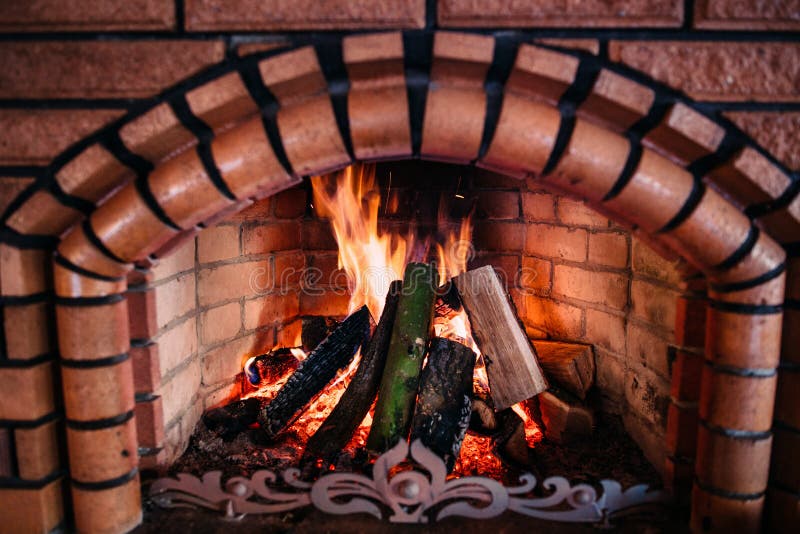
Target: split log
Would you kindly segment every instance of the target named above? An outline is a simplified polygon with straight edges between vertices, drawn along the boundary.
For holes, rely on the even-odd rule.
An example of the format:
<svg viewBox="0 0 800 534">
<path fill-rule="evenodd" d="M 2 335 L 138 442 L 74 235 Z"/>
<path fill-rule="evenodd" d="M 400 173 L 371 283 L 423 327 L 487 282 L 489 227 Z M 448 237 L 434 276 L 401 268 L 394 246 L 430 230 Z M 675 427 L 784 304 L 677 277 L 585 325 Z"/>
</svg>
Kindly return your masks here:
<svg viewBox="0 0 800 534">
<path fill-rule="evenodd" d="M 539 405 L 544 426 L 544 433 L 546 438 L 558 443 L 568 443 L 591 436 L 594 430 L 595 421 L 594 414 L 577 400 L 562 392 L 553 390 L 542 393 L 538 397 Z"/>
<path fill-rule="evenodd" d="M 336 373 L 350 362 L 358 349 L 369 335 L 369 322 L 370 318 L 368 309 L 364 306 L 343 321 L 299 366 L 273 399 L 259 414 L 258 421 L 263 431 L 269 439 L 274 439 L 278 434 L 291 425 L 318 393 L 335 377 Z"/>
<path fill-rule="evenodd" d="M 500 456 L 508 461 L 514 462 L 520 465 L 528 466 L 530 464 L 529 451 L 526 437 L 524 420 L 512 409 L 508 408 L 497 413 L 496 415 L 498 431 L 494 438 L 494 446 L 495 450 Z"/>
<path fill-rule="evenodd" d="M 594 382 L 595 370 L 595 360 L 591 346 L 579 344 L 545 341 L 533 341 L 540 365 L 548 378 L 566 390 L 583 400 Z"/>
<path fill-rule="evenodd" d="M 432 264 L 408 263 L 404 275 L 403 290 L 399 300 L 396 318 L 394 323 L 385 367 L 380 386 L 371 428 L 367 441 L 367 448 L 374 453 L 383 453 L 408 436 L 421 369 L 430 331 L 438 276 Z"/>
<path fill-rule="evenodd" d="M 548 384 L 537 361 L 536 352 L 519 321 L 514 307 L 493 267 L 485 266 L 459 275 L 454 281 L 469 319 L 473 336 L 485 360 L 491 395 L 497 410 L 502 410 L 545 391 Z"/>
<path fill-rule="evenodd" d="M 472 380 L 476 356 L 470 348 L 449 339 L 432 338 L 426 367 L 422 371 L 416 407 L 412 421 L 411 441 L 418 439 L 445 462 L 448 472 L 452 470 L 458 457 L 463 439 L 470 421 Z"/>
<path fill-rule="evenodd" d="M 402 282 L 398 280 L 391 284 L 379 322 L 369 343 L 362 353 L 358 368 L 354 374 L 346 390 L 333 410 L 319 429 L 308 441 L 301 464 L 308 465 L 320 459 L 326 464 L 333 462 L 335 458 L 347 444 L 368 412 L 376 395 L 382 377 L 401 290 Z"/>
<path fill-rule="evenodd" d="M 335 320 L 322 316 L 306 316 L 302 318 L 301 333 L 301 343 L 304 351 L 308 353 L 314 350 L 327 336 L 331 334 L 338 324 Z"/>
</svg>

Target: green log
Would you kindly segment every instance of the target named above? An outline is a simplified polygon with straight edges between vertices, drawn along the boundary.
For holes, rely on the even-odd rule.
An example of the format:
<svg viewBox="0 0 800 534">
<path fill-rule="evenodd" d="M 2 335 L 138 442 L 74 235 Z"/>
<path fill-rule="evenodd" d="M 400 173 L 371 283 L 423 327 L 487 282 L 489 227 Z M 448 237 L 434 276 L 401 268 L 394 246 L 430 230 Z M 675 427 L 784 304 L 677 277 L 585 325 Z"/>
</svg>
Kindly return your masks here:
<svg viewBox="0 0 800 534">
<path fill-rule="evenodd" d="M 420 372 L 429 337 L 438 278 L 437 272 L 432 265 L 421 263 L 409 263 L 405 270 L 403 287 L 393 328 L 384 371 L 380 386 L 371 428 L 366 447 L 373 453 L 382 453 L 395 445 L 400 440 L 408 437 L 419 381 Z"/>
</svg>

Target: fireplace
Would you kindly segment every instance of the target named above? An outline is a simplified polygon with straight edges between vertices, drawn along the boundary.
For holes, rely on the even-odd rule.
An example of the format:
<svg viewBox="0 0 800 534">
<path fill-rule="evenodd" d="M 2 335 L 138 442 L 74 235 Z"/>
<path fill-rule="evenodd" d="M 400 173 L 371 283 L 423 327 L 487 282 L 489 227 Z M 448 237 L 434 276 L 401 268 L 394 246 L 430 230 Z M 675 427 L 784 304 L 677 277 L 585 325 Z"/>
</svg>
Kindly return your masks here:
<svg viewBox="0 0 800 534">
<path fill-rule="evenodd" d="M 769 517 L 785 526 L 796 520 L 796 484 L 790 456 L 797 428 L 792 400 L 794 311 L 798 297 L 792 272 L 798 231 L 797 181 L 781 164 L 729 123 L 712 119 L 690 100 L 593 55 L 527 42 L 523 35 L 414 31 L 325 37 L 312 44 L 236 57 L 171 91 L 163 99 L 83 141 L 57 158 L 49 172 L 10 203 L 6 217 L 1 272 L 8 355 L 2 361 L 2 452 L 13 454 L 6 501 L 36 512 L 30 530 L 55 528 L 67 514 L 79 530 L 112 532 L 133 529 L 141 520 L 139 471 L 168 467 L 184 450 L 204 410 L 241 395 L 241 368 L 247 357 L 276 346 L 296 346 L 304 316 L 344 316 L 348 301 L 336 272 L 337 247 L 327 223 L 315 216 L 307 176 L 333 172 L 355 162 L 379 162 L 380 192 L 398 225 L 435 198 L 431 190 L 475 199 L 473 266 L 492 265 L 503 273 L 529 338 L 585 344 L 593 351 L 601 410 L 621 416 L 625 429 L 679 500 L 690 501 L 693 530 L 759 529 L 769 486 Z M 303 291 L 309 266 L 332 279 L 314 291 Z M 277 277 L 298 291 L 281 294 L 269 290 Z"/>
</svg>

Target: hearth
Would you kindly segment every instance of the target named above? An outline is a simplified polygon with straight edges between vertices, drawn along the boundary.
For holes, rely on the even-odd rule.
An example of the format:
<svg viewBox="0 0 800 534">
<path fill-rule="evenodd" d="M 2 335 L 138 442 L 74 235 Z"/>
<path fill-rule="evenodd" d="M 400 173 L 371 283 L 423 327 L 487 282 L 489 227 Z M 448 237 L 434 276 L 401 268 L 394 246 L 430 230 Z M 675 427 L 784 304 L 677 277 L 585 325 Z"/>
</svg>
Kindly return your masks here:
<svg viewBox="0 0 800 534">
<path fill-rule="evenodd" d="M 630 485 L 663 486 L 676 503 L 666 519 L 698 530 L 759 529 L 770 483 L 771 524 L 791 525 L 796 486 L 791 457 L 797 418 L 791 390 L 795 364 L 777 370 L 782 351 L 789 362 L 796 302 L 797 179 L 731 124 L 705 116 L 702 106 L 595 55 L 535 43 L 523 32 L 498 34 L 423 31 L 313 36 L 289 50 L 261 50 L 225 62 L 66 151 L 6 211 L 2 248 L 2 286 L 6 353 L 0 362 L 0 464 L 4 502 L 36 512 L 25 530 L 57 527 L 66 509 L 80 532 L 130 531 L 142 522 L 142 488 L 147 504 L 172 502 L 185 489 L 155 476 L 223 470 L 224 486 L 212 476 L 199 503 L 236 518 L 244 512 L 262 466 L 284 475 L 277 496 L 333 514 L 346 504 L 385 519 L 435 521 L 449 503 L 415 507 L 429 485 L 465 484 L 460 515 L 498 514 L 484 490 L 514 511 L 541 512 L 548 493 L 519 475 L 570 477 L 551 481 L 558 512 L 604 523 L 629 504 L 650 504 L 663 496 Z M 350 388 L 381 319 L 385 295 L 411 264 L 428 273 L 430 324 L 410 323 L 401 332 L 414 340 L 415 370 L 387 362 L 371 414 L 372 392 L 354 403 L 366 417 L 302 458 L 329 411 Z M 315 176 L 373 176 L 375 181 L 355 182 L 350 206 Z M 367 479 L 377 489 L 370 504 L 346 499 L 347 492 Z M 453 393 L 446 405 L 426 409 L 425 387 Z M 326 344 L 337 345 L 336 360 L 309 371 Z M 372 212 L 375 231 L 356 236 L 362 208 Z M 434 362 L 445 353 L 461 362 L 437 374 Z M 455 438 L 429 439 L 434 420 Z M 381 407 L 383 389 L 404 397 L 394 405 Z M 380 263 L 365 263 L 359 253 L 379 247 Z M 382 383 L 409 372 L 403 389 Z M 462 278 L 482 277 L 477 286 L 460 285 Z M 366 292 L 360 280 L 380 281 Z"/>
</svg>

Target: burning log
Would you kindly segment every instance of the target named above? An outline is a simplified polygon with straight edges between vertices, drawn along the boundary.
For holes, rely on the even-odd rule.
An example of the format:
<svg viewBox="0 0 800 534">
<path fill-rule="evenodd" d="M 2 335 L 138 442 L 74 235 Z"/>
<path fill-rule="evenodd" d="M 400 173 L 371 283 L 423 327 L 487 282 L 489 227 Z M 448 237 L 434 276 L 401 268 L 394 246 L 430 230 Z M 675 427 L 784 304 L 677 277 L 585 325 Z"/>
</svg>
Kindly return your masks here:
<svg viewBox="0 0 800 534">
<path fill-rule="evenodd" d="M 471 391 L 476 355 L 470 348 L 451 340 L 442 338 L 432 339 L 426 367 L 422 371 L 416 407 L 412 422 L 411 440 L 420 439 L 423 444 L 443 459 L 449 472 L 453 469 L 455 462 L 458 457 L 462 442 L 470 421 L 471 411 Z"/>
<path fill-rule="evenodd" d="M 244 368 L 244 374 L 251 386 L 257 387 L 262 384 L 271 384 L 287 374 L 296 370 L 299 364 L 297 357 L 293 353 L 291 348 L 279 348 L 268 353 L 256 356 L 248 360 Z"/>
<path fill-rule="evenodd" d="M 548 378 L 566 390 L 582 399 L 586 399 L 586 394 L 593 384 L 595 371 L 595 360 L 591 346 L 569 343 L 542 341 L 535 341 L 534 345 L 537 353 L 538 359 Z"/>
<path fill-rule="evenodd" d="M 300 365 L 279 391 L 273 400 L 259 413 L 258 422 L 268 438 L 273 439 L 296 419 L 311 401 L 335 376 L 337 372 L 348 364 L 358 349 L 369 335 L 369 313 L 365 305 L 344 320 Z"/>
<path fill-rule="evenodd" d="M 384 371 L 381 382 L 372 424 L 366 445 L 370 451 L 381 453 L 387 450 L 408 435 L 415 400 L 419 383 L 419 378 L 432 320 L 435 292 L 438 276 L 432 264 L 409 263 L 405 269 L 402 294 L 399 300 L 396 318 L 393 328 Z"/>
<path fill-rule="evenodd" d="M 384 370 L 389 343 L 396 314 L 402 284 L 399 280 L 392 283 L 387 295 L 384 308 L 374 333 L 366 349 L 362 352 L 361 361 L 346 390 L 333 410 L 319 429 L 308 441 L 301 464 L 307 465 L 321 458 L 325 463 L 331 463 L 346 445 L 369 410 L 376 395 Z"/>
<path fill-rule="evenodd" d="M 459 275 L 454 280 L 471 325 L 474 338 L 484 358 L 492 397 L 497 410 L 502 410 L 547 390 L 547 382 L 537 361 L 535 350 L 520 323 L 513 306 L 494 269 L 489 265 Z"/>
<path fill-rule="evenodd" d="M 265 403 L 262 399 L 256 397 L 253 397 L 232 402 L 224 406 L 207 411 L 202 418 L 204 423 L 208 429 L 217 431 L 222 439 L 226 441 L 232 440 L 240 433 L 245 431 L 252 425 L 257 422 L 259 412 Z"/>
</svg>

